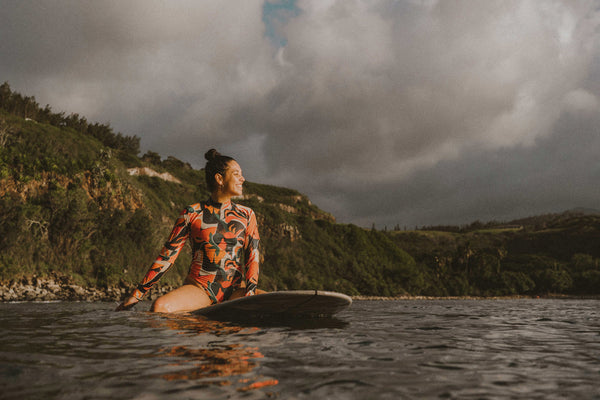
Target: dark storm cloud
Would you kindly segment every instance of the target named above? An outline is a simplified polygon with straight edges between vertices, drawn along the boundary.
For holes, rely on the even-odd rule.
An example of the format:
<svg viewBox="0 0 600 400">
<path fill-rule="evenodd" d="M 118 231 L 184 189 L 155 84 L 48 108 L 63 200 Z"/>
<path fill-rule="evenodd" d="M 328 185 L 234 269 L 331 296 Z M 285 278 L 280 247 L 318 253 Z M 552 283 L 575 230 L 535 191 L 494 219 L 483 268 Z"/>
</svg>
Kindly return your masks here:
<svg viewBox="0 0 600 400">
<path fill-rule="evenodd" d="M 172 140 L 194 141 L 198 135 L 210 139 L 223 136 L 219 130 L 229 117 L 229 109 L 232 103 L 263 89 L 263 64 L 270 62 L 270 46 L 263 41 L 260 1 L 243 1 L 226 10 L 219 2 L 177 2 L 171 3 L 139 1 L 58 1 L 39 2 L 11 2 L 2 15 L 3 59 L 0 73 L 17 89 L 25 88 L 39 99 L 50 103 L 56 108 L 80 113 L 92 119 L 107 120 L 126 133 L 140 135 L 152 146 L 172 151 L 182 148 L 181 142 L 172 145 Z"/>
<path fill-rule="evenodd" d="M 256 1 L 224 2 L 82 1 L 5 2 L 0 20 L 0 80 L 8 80 L 14 88 L 60 110 L 76 112 L 142 138 L 142 146 L 201 166 L 203 150 L 214 146 L 237 157 L 250 180 L 297 188 L 342 221 L 370 225 L 458 223 L 481 219 L 502 219 L 578 206 L 594 207 L 599 196 L 588 184 L 598 178 L 598 169 L 584 167 L 598 149 L 598 91 L 600 56 L 598 44 L 600 4 L 596 1 L 324 1 Z"/>
<path fill-rule="evenodd" d="M 536 146 L 469 153 L 458 159 L 441 162 L 437 165 L 402 181 L 369 185 L 356 190 L 337 200 L 344 204 L 344 213 L 338 217 L 368 226 L 376 222 L 381 227 L 393 228 L 397 225 L 412 228 L 416 225 L 466 224 L 477 219 L 483 221 L 509 221 L 516 218 L 548 212 L 559 212 L 579 206 L 598 209 L 600 167 L 596 160 L 600 146 L 600 119 L 597 115 L 579 119 L 568 116 L 561 117 L 552 135 L 539 141 Z M 363 218 L 365 206 L 372 209 L 371 214 Z"/>
<path fill-rule="evenodd" d="M 420 168 L 429 167 L 442 160 L 458 156 L 464 148 L 495 148 L 532 144 L 537 137 L 547 135 L 562 106 L 563 98 L 583 81 L 591 53 L 582 50 L 594 42 L 591 28 L 579 27 L 570 7 L 538 7 L 532 3 L 486 2 L 486 7 L 472 7 L 472 2 L 441 2 L 431 8 L 405 6 L 395 9 L 394 2 L 375 3 L 337 2 L 329 7 L 312 1 L 302 15 L 288 24 L 288 44 L 282 56 L 291 72 L 286 76 L 286 87 L 273 116 L 285 132 L 298 133 L 291 140 L 299 142 L 278 153 L 282 159 L 302 161 L 295 154 L 296 145 L 313 147 L 313 157 L 332 161 L 337 168 L 354 174 L 356 178 L 372 179 L 377 171 L 382 178 L 399 177 Z"/>
</svg>

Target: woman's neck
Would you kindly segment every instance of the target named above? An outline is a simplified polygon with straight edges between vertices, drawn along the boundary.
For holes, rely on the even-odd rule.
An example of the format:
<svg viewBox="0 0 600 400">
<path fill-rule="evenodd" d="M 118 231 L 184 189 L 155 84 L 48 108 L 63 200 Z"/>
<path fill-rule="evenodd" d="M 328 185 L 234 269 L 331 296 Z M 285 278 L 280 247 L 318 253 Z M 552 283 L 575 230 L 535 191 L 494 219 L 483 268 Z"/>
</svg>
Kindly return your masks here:
<svg viewBox="0 0 600 400">
<path fill-rule="evenodd" d="M 231 196 L 229 195 L 214 192 L 211 194 L 211 198 L 213 202 L 223 204 L 228 202 L 231 200 Z"/>
</svg>

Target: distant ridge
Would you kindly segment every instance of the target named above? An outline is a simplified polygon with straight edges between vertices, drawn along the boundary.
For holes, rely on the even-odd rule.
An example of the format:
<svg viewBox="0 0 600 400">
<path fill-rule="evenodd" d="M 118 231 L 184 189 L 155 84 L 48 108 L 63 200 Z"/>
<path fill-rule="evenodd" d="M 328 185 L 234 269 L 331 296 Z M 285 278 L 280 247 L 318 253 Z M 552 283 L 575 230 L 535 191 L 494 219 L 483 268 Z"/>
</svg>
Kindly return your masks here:
<svg viewBox="0 0 600 400">
<path fill-rule="evenodd" d="M 578 207 L 573 209 L 565 211 L 564 213 L 571 214 L 575 214 L 594 215 L 600 215 L 600 210 L 588 208 L 580 207 Z"/>
<path fill-rule="evenodd" d="M 560 212 L 533 215 L 506 221 L 497 221 L 495 220 L 484 222 L 478 220 L 469 224 L 461 225 L 444 225 L 424 226 L 416 230 L 433 231 L 460 232 L 464 233 L 484 229 L 521 229 L 525 227 L 540 227 L 544 225 L 565 222 L 563 221 L 577 217 L 589 217 L 600 216 L 600 210 L 582 207 L 575 207 L 575 208 Z"/>
<path fill-rule="evenodd" d="M 596 216 L 600 216 L 600 210 L 581 207 L 577 207 L 572 209 L 561 212 L 544 214 L 526 217 L 511 221 L 509 224 L 535 227 L 539 228 L 556 224 L 561 224 L 568 220 L 579 217 L 582 218 L 590 218 Z"/>
</svg>

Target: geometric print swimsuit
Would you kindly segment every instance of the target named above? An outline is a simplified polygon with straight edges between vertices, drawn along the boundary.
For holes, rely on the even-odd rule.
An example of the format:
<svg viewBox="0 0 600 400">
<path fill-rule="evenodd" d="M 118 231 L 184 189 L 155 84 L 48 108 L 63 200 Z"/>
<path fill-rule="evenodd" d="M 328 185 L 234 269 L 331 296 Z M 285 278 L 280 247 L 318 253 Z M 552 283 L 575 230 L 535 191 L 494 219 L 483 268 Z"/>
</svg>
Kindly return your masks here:
<svg viewBox="0 0 600 400">
<path fill-rule="evenodd" d="M 252 209 L 229 201 L 223 204 L 214 202 L 210 197 L 207 201 L 194 204 L 187 207 L 182 211 L 159 255 L 133 294 L 139 300 L 167 271 L 174 263 L 185 243 L 189 240 L 192 248 L 192 260 L 187 278 L 204 288 L 213 304 L 229 299 L 234 290 L 240 287 L 245 271 L 246 289 L 246 296 L 254 294 L 258 284 L 259 268 L 259 238 L 256 217 Z"/>
</svg>

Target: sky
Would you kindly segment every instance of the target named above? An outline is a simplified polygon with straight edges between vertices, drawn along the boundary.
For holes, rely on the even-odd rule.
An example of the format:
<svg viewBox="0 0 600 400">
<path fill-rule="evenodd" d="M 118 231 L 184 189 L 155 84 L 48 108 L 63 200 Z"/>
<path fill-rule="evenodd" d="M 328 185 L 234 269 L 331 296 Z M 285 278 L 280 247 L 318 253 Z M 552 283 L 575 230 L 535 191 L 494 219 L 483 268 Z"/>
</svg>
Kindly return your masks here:
<svg viewBox="0 0 600 400">
<path fill-rule="evenodd" d="M 249 181 L 297 189 L 342 223 L 390 228 L 502 221 L 582 207 L 600 210 L 600 0 L 503 0 L 311 0 L 163 1 L 153 0 L 0 0 L 0 82 L 8 82 L 13 90 L 35 98 L 43 106 L 49 104 L 55 112 L 78 113 L 91 121 L 110 124 L 116 132 L 140 137 L 142 154 L 149 150 L 204 167 L 204 153 L 211 147 L 239 161 Z"/>
</svg>

